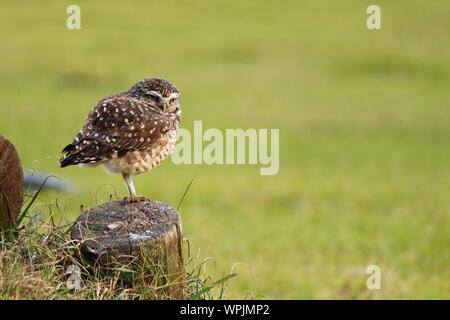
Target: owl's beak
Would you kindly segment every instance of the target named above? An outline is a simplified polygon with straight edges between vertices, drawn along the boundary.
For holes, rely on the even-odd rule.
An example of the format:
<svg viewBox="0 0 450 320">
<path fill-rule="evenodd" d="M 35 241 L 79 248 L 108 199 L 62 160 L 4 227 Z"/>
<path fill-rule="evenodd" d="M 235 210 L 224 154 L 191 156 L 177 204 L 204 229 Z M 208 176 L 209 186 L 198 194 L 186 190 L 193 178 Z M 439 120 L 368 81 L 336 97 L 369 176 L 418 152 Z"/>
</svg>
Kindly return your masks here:
<svg viewBox="0 0 450 320">
<path fill-rule="evenodd" d="M 181 109 L 177 106 L 167 106 L 166 108 L 166 112 L 169 113 L 174 114 L 181 115 Z"/>
</svg>

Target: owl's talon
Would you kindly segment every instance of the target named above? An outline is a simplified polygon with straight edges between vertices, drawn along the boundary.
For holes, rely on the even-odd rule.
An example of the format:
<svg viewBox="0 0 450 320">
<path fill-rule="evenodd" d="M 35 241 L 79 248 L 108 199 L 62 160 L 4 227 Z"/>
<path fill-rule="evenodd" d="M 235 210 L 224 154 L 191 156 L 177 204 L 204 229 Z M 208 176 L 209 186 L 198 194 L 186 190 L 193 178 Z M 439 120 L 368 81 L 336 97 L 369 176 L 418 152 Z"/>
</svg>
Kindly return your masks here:
<svg viewBox="0 0 450 320">
<path fill-rule="evenodd" d="M 144 202 L 150 202 L 150 199 L 148 197 L 142 196 L 129 196 L 131 197 L 126 197 L 124 198 L 124 202 L 128 203 L 135 202 L 139 202 L 137 203 Z"/>
</svg>

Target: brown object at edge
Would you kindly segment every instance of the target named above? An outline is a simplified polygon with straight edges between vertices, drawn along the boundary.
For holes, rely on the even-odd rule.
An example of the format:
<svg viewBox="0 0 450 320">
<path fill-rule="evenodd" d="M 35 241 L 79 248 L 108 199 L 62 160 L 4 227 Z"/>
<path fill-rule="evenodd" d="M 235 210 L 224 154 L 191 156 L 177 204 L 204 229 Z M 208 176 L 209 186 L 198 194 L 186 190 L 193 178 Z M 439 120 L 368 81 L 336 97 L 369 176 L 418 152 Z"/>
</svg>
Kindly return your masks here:
<svg viewBox="0 0 450 320">
<path fill-rule="evenodd" d="M 23 202 L 23 191 L 24 187 L 22 166 L 16 149 L 13 144 L 0 134 L 0 182 L 1 186 L 0 193 L 2 189 L 6 197 L 2 196 L 2 205 L 0 214 L 2 219 L 2 227 L 4 231 L 7 228 L 11 221 L 11 219 L 16 219 Z"/>
</svg>

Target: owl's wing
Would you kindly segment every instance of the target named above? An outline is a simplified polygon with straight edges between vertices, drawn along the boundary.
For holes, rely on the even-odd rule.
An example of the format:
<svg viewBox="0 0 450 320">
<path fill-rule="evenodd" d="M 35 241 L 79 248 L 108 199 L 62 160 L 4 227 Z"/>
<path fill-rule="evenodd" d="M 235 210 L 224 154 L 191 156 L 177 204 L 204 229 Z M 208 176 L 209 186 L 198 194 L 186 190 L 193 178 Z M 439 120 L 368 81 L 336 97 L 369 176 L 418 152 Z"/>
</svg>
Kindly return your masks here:
<svg viewBox="0 0 450 320">
<path fill-rule="evenodd" d="M 149 148 L 169 131 L 174 129 L 175 124 L 171 121 L 168 121 L 165 115 L 149 107 L 142 101 L 128 97 L 118 96 L 111 96 L 101 99 L 88 115 L 86 123 L 70 144 L 61 151 L 66 154 L 59 161 L 61 167 L 82 163 L 95 163 L 114 159 L 125 155 L 130 151 L 142 151 Z"/>
</svg>

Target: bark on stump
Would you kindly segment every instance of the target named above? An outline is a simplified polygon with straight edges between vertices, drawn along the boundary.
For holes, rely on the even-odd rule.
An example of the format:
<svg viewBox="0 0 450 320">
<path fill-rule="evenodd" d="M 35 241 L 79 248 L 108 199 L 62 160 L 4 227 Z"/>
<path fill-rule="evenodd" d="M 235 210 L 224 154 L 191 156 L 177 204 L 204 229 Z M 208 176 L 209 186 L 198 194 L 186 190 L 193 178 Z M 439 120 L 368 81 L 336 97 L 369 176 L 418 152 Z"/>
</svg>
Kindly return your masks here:
<svg viewBox="0 0 450 320">
<path fill-rule="evenodd" d="M 129 269 L 138 270 L 151 266 L 146 281 L 154 283 L 157 277 L 156 284 L 161 285 L 166 281 L 179 284 L 169 286 L 169 296 L 178 299 L 184 299 L 184 281 L 180 278 L 183 266 L 182 247 L 182 229 L 180 216 L 174 208 L 164 203 L 153 201 L 142 203 L 127 203 L 123 201 L 114 201 L 99 205 L 83 212 L 77 219 L 71 231 L 71 238 L 80 242 L 81 252 L 90 259 L 102 270 L 106 272 L 112 268 L 124 266 Z M 161 271 L 165 274 L 162 278 Z"/>
</svg>

